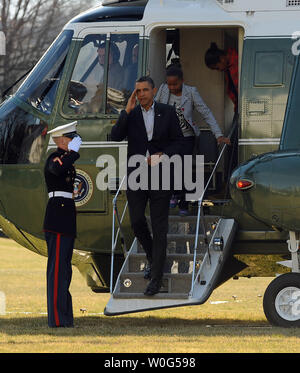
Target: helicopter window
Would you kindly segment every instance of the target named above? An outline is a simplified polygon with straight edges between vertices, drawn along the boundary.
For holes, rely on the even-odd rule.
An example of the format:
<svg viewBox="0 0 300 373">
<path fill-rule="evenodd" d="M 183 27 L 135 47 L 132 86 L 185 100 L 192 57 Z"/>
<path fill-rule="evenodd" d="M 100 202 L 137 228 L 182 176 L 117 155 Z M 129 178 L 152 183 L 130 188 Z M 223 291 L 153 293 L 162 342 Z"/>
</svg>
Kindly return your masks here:
<svg viewBox="0 0 300 373">
<path fill-rule="evenodd" d="M 42 155 L 47 132 L 47 124 L 15 105 L 12 101 L 9 101 L 3 105 L 7 105 L 6 110 L 3 110 L 4 114 L 0 119 L 0 140 L 1 144 L 0 149 L 0 164 L 35 164 L 40 162 Z"/>
<path fill-rule="evenodd" d="M 112 113 L 119 114 L 125 107 L 129 97 L 134 89 L 138 70 L 139 38 L 139 34 L 116 34 L 111 36 L 110 45 L 110 54 L 108 72 L 107 92 L 106 113 Z"/>
<path fill-rule="evenodd" d="M 39 110 L 46 114 L 51 114 L 55 100 L 57 90 L 62 74 L 63 69 L 71 40 L 72 39 L 73 31 L 65 30 L 52 45 L 51 47 L 36 67 L 17 92 L 18 97 L 26 101 Z"/>
<path fill-rule="evenodd" d="M 283 78 L 284 64 L 284 53 L 280 51 L 275 52 L 256 52 L 255 57 L 255 69 L 254 86 L 272 86 L 276 85 L 278 86 L 282 86 L 284 77 Z"/>
<path fill-rule="evenodd" d="M 128 98 L 133 90 L 137 76 L 139 34 L 120 34 L 112 35 L 108 44 L 105 33 L 100 35 L 89 35 L 84 39 L 70 82 L 66 99 L 67 103 L 64 110 L 70 113 L 70 107 L 73 111 L 71 113 L 75 113 L 81 116 L 88 114 L 102 114 L 106 113 L 113 114 L 118 114 L 121 110 L 125 108 Z M 104 96 L 103 91 L 105 86 L 107 86 L 106 103 L 104 107 Z M 105 79 L 105 66 L 106 58 L 108 62 L 107 79 Z"/>
<path fill-rule="evenodd" d="M 88 35 L 83 41 L 72 75 L 68 90 L 68 107 L 74 109 L 76 113 L 83 115 L 86 113 L 99 113 L 103 112 L 102 102 L 103 92 L 103 86 L 104 66 L 106 46 L 106 34 L 101 34 L 97 35 Z M 100 52 L 100 46 L 102 46 L 102 50 Z"/>
</svg>

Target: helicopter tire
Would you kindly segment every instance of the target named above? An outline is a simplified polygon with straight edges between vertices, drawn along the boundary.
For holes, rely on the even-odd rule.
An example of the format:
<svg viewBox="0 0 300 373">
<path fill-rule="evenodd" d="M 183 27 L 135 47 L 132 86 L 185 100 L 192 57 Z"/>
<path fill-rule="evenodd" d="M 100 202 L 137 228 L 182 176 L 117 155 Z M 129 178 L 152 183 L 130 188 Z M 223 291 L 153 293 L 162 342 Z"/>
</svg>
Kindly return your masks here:
<svg viewBox="0 0 300 373">
<path fill-rule="evenodd" d="M 287 273 L 277 277 L 270 283 L 265 292 L 263 300 L 263 307 L 265 315 L 271 325 L 282 327 L 300 327 L 300 273 Z"/>
</svg>

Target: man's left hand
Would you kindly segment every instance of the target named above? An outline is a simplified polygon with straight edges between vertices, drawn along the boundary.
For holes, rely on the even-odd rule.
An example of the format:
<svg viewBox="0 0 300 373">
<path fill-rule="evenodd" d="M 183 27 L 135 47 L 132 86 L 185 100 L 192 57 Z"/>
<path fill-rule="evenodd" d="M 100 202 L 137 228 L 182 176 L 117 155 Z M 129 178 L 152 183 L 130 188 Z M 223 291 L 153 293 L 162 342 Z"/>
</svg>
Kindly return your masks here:
<svg viewBox="0 0 300 373">
<path fill-rule="evenodd" d="M 147 161 L 148 165 L 152 166 L 150 167 L 157 165 L 160 161 L 160 157 L 164 154 L 161 152 L 157 152 L 159 153 L 156 153 L 150 156 L 148 156 Z"/>
<path fill-rule="evenodd" d="M 230 139 L 226 137 L 222 136 L 221 136 L 217 138 L 217 141 L 218 145 L 223 144 L 231 145 Z"/>
</svg>

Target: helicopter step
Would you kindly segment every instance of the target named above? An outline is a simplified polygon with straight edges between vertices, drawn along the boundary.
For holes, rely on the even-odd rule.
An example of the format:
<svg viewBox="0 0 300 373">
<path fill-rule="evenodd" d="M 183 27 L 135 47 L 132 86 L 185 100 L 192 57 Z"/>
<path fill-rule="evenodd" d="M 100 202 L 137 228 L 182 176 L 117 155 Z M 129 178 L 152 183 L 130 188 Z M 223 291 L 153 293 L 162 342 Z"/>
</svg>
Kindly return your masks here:
<svg viewBox="0 0 300 373">
<path fill-rule="evenodd" d="M 162 286 L 159 293 L 166 293 L 174 295 L 178 293 L 183 293 L 188 294 L 190 287 L 191 282 L 192 274 L 186 273 L 179 274 L 165 273 L 162 282 Z M 126 273 L 120 277 L 120 293 L 138 293 L 143 294 L 143 292 L 147 286 L 148 280 L 144 279 L 143 273 Z"/>
<path fill-rule="evenodd" d="M 127 254 L 121 270 L 116 281 L 114 289 L 104 311 L 105 315 L 110 316 L 162 308 L 174 307 L 204 303 L 208 298 L 216 286 L 225 261 L 230 253 L 237 226 L 234 219 L 225 219 L 214 216 L 203 216 L 204 223 L 199 230 L 198 244 L 194 253 L 197 216 L 191 216 L 187 217 L 169 216 L 168 246 L 162 285 L 159 293 L 151 297 L 143 295 L 149 281 L 144 279 L 144 267 L 146 263 L 146 257 L 136 238 Z"/>
<path fill-rule="evenodd" d="M 171 274 L 180 273 L 192 273 L 194 256 L 193 254 L 185 254 L 167 253 L 166 259 L 164 267 L 164 273 L 173 273 Z M 146 263 L 147 265 L 146 255 L 142 253 L 138 253 L 136 254 L 132 254 L 129 259 L 129 272 L 139 272 L 144 270 Z M 197 261 L 202 260 L 204 255 L 196 255 Z"/>
<path fill-rule="evenodd" d="M 167 237 L 167 253 L 175 253 L 190 254 L 194 252 L 195 234 L 186 234 L 188 235 L 180 234 L 168 234 Z M 200 252 L 205 250 L 204 237 L 205 236 L 201 234 L 199 237 Z M 144 252 L 143 248 L 139 245 L 138 246 L 138 253 L 142 253 Z"/>
<path fill-rule="evenodd" d="M 185 234 L 183 235 L 191 234 L 196 234 L 197 217 L 196 215 L 190 216 L 186 216 L 184 217 L 176 215 L 169 215 L 169 223 L 168 234 Z M 216 224 L 220 218 L 220 217 L 212 215 L 207 215 L 203 217 L 205 227 L 207 227 L 209 231 L 214 231 Z M 151 226 L 149 216 L 147 219 L 150 231 L 151 231 Z M 204 233 L 204 232 L 200 230 L 200 233 Z"/>
</svg>

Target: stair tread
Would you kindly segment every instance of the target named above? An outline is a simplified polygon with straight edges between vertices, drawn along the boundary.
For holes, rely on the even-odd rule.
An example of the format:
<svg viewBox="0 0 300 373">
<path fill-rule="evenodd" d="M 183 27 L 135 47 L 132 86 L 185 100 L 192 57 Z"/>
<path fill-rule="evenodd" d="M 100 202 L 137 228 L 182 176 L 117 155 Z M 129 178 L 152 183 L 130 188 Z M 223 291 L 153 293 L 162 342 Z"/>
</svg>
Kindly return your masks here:
<svg viewBox="0 0 300 373">
<path fill-rule="evenodd" d="M 167 238 L 185 238 L 190 239 L 195 238 L 195 233 L 168 233 L 167 236 Z M 204 234 L 203 233 L 199 233 L 198 237 L 204 237 Z"/>
<path fill-rule="evenodd" d="M 187 299 L 190 295 L 186 293 L 169 293 L 161 292 L 151 296 L 147 296 L 142 293 L 117 293 L 113 294 L 113 297 L 117 299 Z"/>
<path fill-rule="evenodd" d="M 166 253 L 167 257 L 168 258 L 172 257 L 181 258 L 193 258 L 194 256 L 194 254 L 193 253 L 187 254 L 189 253 Z M 130 258 L 146 258 L 146 254 L 144 253 L 132 253 L 130 256 Z M 196 258 L 201 257 L 203 257 L 203 255 L 202 253 L 198 253 L 196 256 Z"/>
<path fill-rule="evenodd" d="M 192 233 L 193 234 L 182 234 L 172 233 L 168 233 L 167 236 L 167 242 L 174 241 L 179 242 L 179 243 L 185 240 L 185 241 L 189 242 L 188 241 L 194 246 L 195 239 L 196 235 Z M 198 236 L 198 240 L 204 240 L 207 238 L 203 233 L 199 233 Z M 199 241 L 203 243 L 205 242 L 201 241 Z"/>
<path fill-rule="evenodd" d="M 184 221 L 182 222 L 189 220 L 195 221 L 197 218 L 197 214 L 195 215 L 182 216 L 176 215 L 169 215 L 169 219 L 176 220 L 181 221 L 179 222 Z M 220 219 L 220 216 L 216 215 L 205 215 L 201 217 L 204 217 L 206 219 Z"/>
<path fill-rule="evenodd" d="M 164 273 L 163 278 L 164 279 L 175 277 L 177 278 L 180 277 L 191 277 L 192 275 L 192 273 Z M 121 278 L 123 278 L 125 276 L 141 277 L 142 279 L 144 276 L 144 271 L 139 271 L 141 272 L 125 272 L 121 274 Z"/>
</svg>

